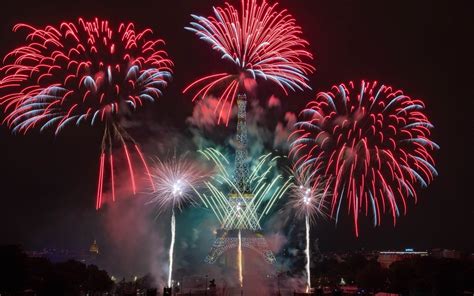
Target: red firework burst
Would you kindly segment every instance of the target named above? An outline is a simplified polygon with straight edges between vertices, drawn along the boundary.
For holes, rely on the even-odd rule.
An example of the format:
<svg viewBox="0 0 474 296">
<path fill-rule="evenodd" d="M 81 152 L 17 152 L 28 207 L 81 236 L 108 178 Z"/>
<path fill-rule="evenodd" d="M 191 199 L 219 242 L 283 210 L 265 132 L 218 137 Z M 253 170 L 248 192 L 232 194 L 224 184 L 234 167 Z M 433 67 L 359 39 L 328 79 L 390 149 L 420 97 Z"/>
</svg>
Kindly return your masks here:
<svg viewBox="0 0 474 296">
<path fill-rule="evenodd" d="M 109 163 L 111 183 L 112 199 L 115 200 L 114 167 L 112 145 L 116 139 L 120 140 L 129 167 L 133 193 L 136 189 L 130 148 L 134 150 L 148 174 L 146 162 L 138 146 L 119 124 L 118 119 L 123 115 L 144 105 L 145 101 L 155 101 L 161 94 L 171 76 L 173 63 L 162 48 L 164 41 L 154 37 L 151 29 L 136 31 L 133 23 L 123 23 L 116 27 L 110 26 L 108 21 L 101 20 L 87 21 L 79 18 L 77 22 L 63 22 L 58 27 L 50 26 L 39 28 L 24 24 L 15 25 L 14 30 L 24 29 L 28 31 L 25 44 L 7 54 L 4 59 L 4 65 L 1 69 L 0 89 L 4 94 L 0 99 L 0 103 L 6 114 L 4 121 L 14 132 L 26 133 L 33 128 L 45 129 L 52 128 L 57 135 L 66 125 L 74 124 L 103 122 L 105 129 L 101 150 L 97 199 L 97 209 L 102 205 L 105 162 Z"/>
<path fill-rule="evenodd" d="M 359 214 L 364 212 L 366 216 L 371 208 L 374 225 L 380 225 L 381 213 L 391 212 L 394 225 L 400 213 L 399 204 L 402 204 L 404 215 L 407 210 L 406 197 L 417 199 L 416 184 L 426 187 L 437 174 L 431 152 L 440 147 L 430 139 L 430 130 L 433 126 L 423 112 L 424 104 L 421 100 L 416 100 L 404 95 L 402 91 L 373 82 L 362 82 L 359 88 L 352 83 L 334 86 L 330 92 L 320 92 L 315 100 L 311 101 L 302 113 L 302 120 L 296 124 L 297 130 L 289 137 L 292 141 L 290 154 L 295 158 L 295 170 L 314 176 L 315 182 L 332 192 L 331 209 L 331 216 L 335 216 L 337 221 L 343 199 L 346 199 L 348 211 L 352 212 L 356 236 L 359 234 L 358 224 Z"/>
<path fill-rule="evenodd" d="M 224 60 L 228 60 L 235 65 L 236 69 L 235 73 L 219 73 L 203 77 L 190 84 L 183 92 L 197 88 L 193 101 L 200 97 L 204 98 L 211 92 L 218 92 L 219 104 L 215 111 L 219 110 L 219 123 L 222 118 L 229 118 L 229 116 L 223 115 L 225 103 L 230 101 L 232 106 L 238 91 L 242 91 L 249 85 L 254 85 L 257 78 L 274 82 L 286 93 L 291 90 L 310 88 L 307 82 L 307 75 L 314 71 L 314 67 L 304 61 L 311 60 L 313 56 L 306 49 L 308 42 L 300 37 L 302 33 L 294 18 L 284 10 L 278 11 L 276 8 L 277 4 L 269 5 L 265 0 L 259 5 L 256 0 L 242 0 L 240 12 L 227 2 L 225 8 L 214 8 L 214 16 L 204 17 L 192 15 L 195 20 L 187 29 L 193 32 L 201 39 L 210 43 L 213 49 L 219 52 Z M 226 112 L 230 113 L 230 107 Z"/>
</svg>

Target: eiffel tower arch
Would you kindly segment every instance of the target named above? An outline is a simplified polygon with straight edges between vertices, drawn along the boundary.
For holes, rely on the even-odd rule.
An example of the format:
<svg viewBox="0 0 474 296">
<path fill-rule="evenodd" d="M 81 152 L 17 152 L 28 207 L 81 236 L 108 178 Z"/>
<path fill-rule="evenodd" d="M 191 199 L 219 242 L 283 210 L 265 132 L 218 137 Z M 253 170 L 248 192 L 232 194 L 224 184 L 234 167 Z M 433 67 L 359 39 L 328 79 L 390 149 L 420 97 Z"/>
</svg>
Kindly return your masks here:
<svg viewBox="0 0 474 296">
<path fill-rule="evenodd" d="M 213 244 L 209 253 L 205 260 L 208 263 L 212 264 L 227 251 L 238 247 L 238 233 L 241 232 L 242 247 L 253 251 L 261 255 L 266 262 L 271 263 L 275 263 L 276 259 L 267 242 L 261 232 L 261 228 L 256 210 L 253 204 L 254 197 L 248 182 L 248 178 L 250 173 L 249 167 L 248 144 L 246 114 L 247 99 L 245 94 L 239 94 L 237 98 L 238 112 L 237 132 L 235 139 L 235 156 L 234 179 L 236 186 L 227 196 L 229 208 L 220 228 L 217 232 L 216 239 Z"/>
<path fill-rule="evenodd" d="M 238 248 L 238 230 L 229 230 L 219 229 L 217 232 L 216 239 L 210 251 L 205 260 L 208 263 L 213 264 L 225 253 L 230 250 Z M 275 263 L 276 259 L 273 253 L 270 249 L 264 237 L 260 232 L 244 230 L 245 231 L 241 231 L 242 237 L 242 246 L 244 249 L 248 249 L 258 254 L 267 262 L 271 264 Z"/>
</svg>

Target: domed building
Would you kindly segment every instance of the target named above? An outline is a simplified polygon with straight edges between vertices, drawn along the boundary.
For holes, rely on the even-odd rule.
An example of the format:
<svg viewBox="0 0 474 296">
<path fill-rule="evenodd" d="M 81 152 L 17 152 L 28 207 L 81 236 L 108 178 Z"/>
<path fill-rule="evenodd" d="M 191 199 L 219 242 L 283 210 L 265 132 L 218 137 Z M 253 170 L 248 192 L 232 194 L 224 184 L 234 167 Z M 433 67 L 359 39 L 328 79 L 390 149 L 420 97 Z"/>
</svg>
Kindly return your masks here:
<svg viewBox="0 0 474 296">
<path fill-rule="evenodd" d="M 94 254 L 97 255 L 99 254 L 99 247 L 95 239 L 94 241 L 90 247 L 89 250 L 89 252 Z"/>
</svg>

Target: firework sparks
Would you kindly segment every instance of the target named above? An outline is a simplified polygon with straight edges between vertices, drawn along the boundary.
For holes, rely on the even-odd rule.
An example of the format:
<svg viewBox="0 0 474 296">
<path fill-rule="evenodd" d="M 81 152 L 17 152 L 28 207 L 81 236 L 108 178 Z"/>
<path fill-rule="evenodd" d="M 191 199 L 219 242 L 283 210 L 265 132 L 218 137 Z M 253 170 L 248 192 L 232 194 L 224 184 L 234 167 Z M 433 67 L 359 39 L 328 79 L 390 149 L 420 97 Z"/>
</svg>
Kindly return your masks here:
<svg viewBox="0 0 474 296">
<path fill-rule="evenodd" d="M 158 158 L 152 168 L 151 174 L 154 185 L 153 190 L 153 197 L 150 202 L 158 206 L 159 213 L 166 209 L 177 209 L 181 210 L 183 206 L 190 203 L 194 205 L 194 197 L 197 190 L 201 185 L 209 174 L 203 167 L 185 157 L 174 157 L 164 161 Z"/>
<path fill-rule="evenodd" d="M 381 225 L 381 213 L 391 212 L 394 226 L 401 211 L 406 215 L 407 209 L 407 198 L 411 197 L 417 200 L 416 185 L 427 186 L 437 174 L 431 152 L 440 147 L 430 139 L 430 131 L 433 127 L 423 111 L 424 103 L 404 95 L 402 91 L 373 82 L 362 81 L 359 88 L 352 83 L 334 86 L 330 92 L 319 93 L 314 101 L 310 102 L 302 114 L 303 119 L 296 125 L 297 129 L 290 137 L 292 141 L 290 154 L 294 157 L 296 170 L 301 173 L 310 173 L 316 176 L 314 182 L 325 191 L 332 191 L 332 198 L 330 204 L 330 216 L 338 219 L 343 198 L 347 201 L 347 209 L 353 215 L 355 234 L 359 235 L 358 221 L 360 212 L 367 216 L 371 208 L 374 225 Z"/>
<path fill-rule="evenodd" d="M 235 66 L 235 73 L 221 73 L 205 76 L 190 84 L 183 92 L 193 89 L 197 89 L 193 97 L 193 101 L 201 97 L 205 99 L 210 92 L 218 92 L 219 103 L 215 111 L 219 110 L 219 121 L 227 117 L 227 125 L 231 107 L 225 110 L 225 106 L 232 106 L 237 93 L 248 89 L 250 85 L 254 85 L 257 79 L 273 82 L 281 88 L 286 95 L 290 91 L 309 89 L 307 75 L 314 72 L 314 67 L 305 61 L 312 60 L 312 54 L 306 50 L 308 42 L 301 37 L 302 31 L 293 17 L 284 10 L 279 11 L 276 4 L 270 5 L 264 0 L 259 4 L 257 0 L 241 0 L 241 12 L 226 2 L 225 8 L 218 7 L 214 8 L 214 16 L 206 17 L 192 15 L 195 22 L 191 22 L 191 26 L 186 28 L 211 45 L 213 49 L 219 52 L 223 60 L 227 60 Z"/>
<path fill-rule="evenodd" d="M 313 176 L 310 174 L 299 174 L 295 173 L 295 183 L 290 192 L 290 199 L 288 203 L 288 206 L 290 210 L 296 213 L 296 217 L 305 221 L 305 236 L 306 242 L 305 249 L 306 263 L 305 267 L 306 271 L 307 283 L 306 292 L 309 293 L 311 286 L 311 281 L 310 264 L 311 260 L 310 243 L 310 230 L 311 224 L 316 222 L 316 218 L 326 218 L 327 207 L 325 205 L 325 198 L 330 194 L 319 188 L 314 186 L 319 184 L 313 184 Z"/>
<path fill-rule="evenodd" d="M 171 218 L 171 238 L 169 252 L 169 262 L 168 287 L 172 286 L 172 277 L 174 257 L 174 248 L 176 237 L 176 224 L 175 209 L 181 210 L 184 205 L 194 203 L 193 197 L 197 193 L 197 189 L 201 186 L 208 174 L 202 167 L 184 157 L 174 157 L 169 160 L 165 161 L 158 159 L 152 169 L 152 178 L 154 182 L 153 193 L 153 197 L 149 203 L 157 205 L 160 214 L 164 209 L 171 209 L 172 213 Z"/>
<path fill-rule="evenodd" d="M 56 135 L 69 125 L 88 123 L 92 125 L 102 122 L 105 128 L 101 148 L 97 197 L 97 209 L 103 204 L 104 179 L 106 175 L 110 175 L 113 201 L 115 197 L 113 143 L 117 138 L 121 144 L 128 165 L 133 194 L 136 188 L 132 156 L 136 153 L 146 172 L 148 167 L 138 146 L 119 124 L 119 120 L 122 116 L 144 105 L 146 101 L 155 101 L 161 94 L 171 76 L 171 68 L 173 64 L 162 47 L 164 40 L 154 38 L 151 30 L 136 31 L 133 23 L 123 23 L 116 27 L 112 26 L 105 20 L 86 21 L 80 18 L 77 22 L 64 22 L 57 26 L 49 26 L 38 28 L 25 24 L 19 24 L 14 27 L 14 31 L 25 30 L 29 32 L 25 44 L 7 54 L 4 59 L 4 65 L 1 69 L 0 90 L 5 93 L 0 99 L 0 103 L 6 114 L 4 121 L 15 133 L 26 133 L 32 129 L 53 129 Z M 106 172 L 107 161 L 110 169 Z"/>
<path fill-rule="evenodd" d="M 327 207 L 325 204 L 326 198 L 329 197 L 330 193 L 319 187 L 314 185 L 319 185 L 313 183 L 314 178 L 306 175 L 300 175 L 295 173 L 294 179 L 295 183 L 292 187 L 290 193 L 290 199 L 288 202 L 288 207 L 296 213 L 297 218 L 302 219 L 306 219 L 307 216 L 311 223 L 315 223 L 317 217 L 324 218 L 327 216 Z"/>
<path fill-rule="evenodd" d="M 261 230 L 260 223 L 264 217 L 268 215 L 275 204 L 289 189 L 292 185 L 292 177 L 286 178 L 281 174 L 275 174 L 275 168 L 278 157 L 273 157 L 269 153 L 258 158 L 256 162 L 252 167 L 247 181 L 253 198 L 247 201 L 239 190 L 233 179 L 229 161 L 222 153 L 215 149 L 211 148 L 198 151 L 208 160 L 212 162 L 216 167 L 217 174 L 212 177 L 210 181 L 205 182 L 206 191 L 198 194 L 205 207 L 211 209 L 220 223 L 223 229 L 240 229 Z M 232 203 L 227 197 L 226 192 L 234 190 L 241 198 L 242 202 L 239 204 Z"/>
</svg>

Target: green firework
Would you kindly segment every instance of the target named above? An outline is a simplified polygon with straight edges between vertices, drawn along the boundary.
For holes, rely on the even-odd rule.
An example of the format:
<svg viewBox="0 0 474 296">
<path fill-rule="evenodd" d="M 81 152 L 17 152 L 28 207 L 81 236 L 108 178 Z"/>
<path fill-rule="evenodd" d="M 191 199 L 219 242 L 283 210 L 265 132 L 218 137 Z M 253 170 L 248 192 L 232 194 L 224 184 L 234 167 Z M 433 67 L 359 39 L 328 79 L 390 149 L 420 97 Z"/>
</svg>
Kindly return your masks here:
<svg viewBox="0 0 474 296">
<path fill-rule="evenodd" d="M 292 181 L 293 177 L 287 177 L 277 172 L 277 161 L 282 157 L 274 156 L 270 153 L 260 156 L 252 163 L 247 181 L 251 190 L 249 194 L 240 192 L 238 187 L 235 182 L 231 163 L 226 156 L 216 149 L 212 148 L 208 148 L 197 151 L 216 166 L 216 174 L 210 180 L 205 182 L 205 190 L 197 193 L 205 207 L 211 210 L 219 221 L 223 229 L 240 229 L 261 230 L 261 220 L 269 214 L 276 203 L 289 189 L 293 185 Z"/>
</svg>

